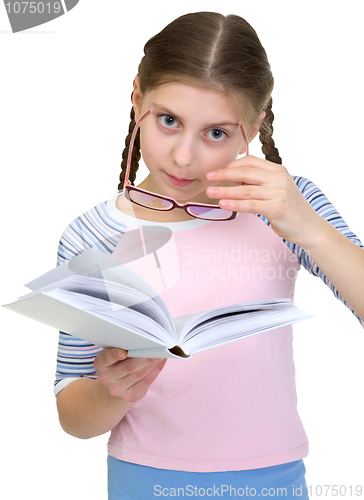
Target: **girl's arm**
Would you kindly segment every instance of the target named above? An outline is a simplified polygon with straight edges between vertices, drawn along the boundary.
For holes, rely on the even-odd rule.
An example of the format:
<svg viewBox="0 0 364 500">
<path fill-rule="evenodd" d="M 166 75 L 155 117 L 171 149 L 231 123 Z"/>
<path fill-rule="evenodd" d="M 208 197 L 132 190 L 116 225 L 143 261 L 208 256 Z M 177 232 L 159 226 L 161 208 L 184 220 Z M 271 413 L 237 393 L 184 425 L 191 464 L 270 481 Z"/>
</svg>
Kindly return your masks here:
<svg viewBox="0 0 364 500">
<path fill-rule="evenodd" d="M 220 198 L 219 205 L 232 210 L 263 215 L 270 223 L 274 231 L 285 240 L 296 244 L 303 248 L 359 317 L 364 320 L 364 302 L 362 298 L 364 294 L 364 251 L 342 234 L 328 222 L 319 215 L 304 197 L 287 171 L 283 166 L 251 156 L 231 162 L 225 169 L 207 173 L 207 178 L 215 182 L 226 181 L 233 181 L 240 185 L 229 187 L 221 187 L 207 188 L 207 194 L 212 198 Z"/>
<path fill-rule="evenodd" d="M 317 224 L 317 230 L 301 245 L 324 274 L 357 315 L 364 321 L 364 250 L 347 238 L 327 221 L 318 215 Z"/>
<path fill-rule="evenodd" d="M 144 397 L 150 386 L 165 365 L 166 360 L 150 359 L 126 358 L 127 352 L 121 349 L 110 348 L 100 352 L 96 357 L 94 364 L 98 375 L 98 379 L 81 378 L 72 382 L 57 394 L 57 405 L 61 426 L 67 433 L 79 438 L 86 439 L 103 434 L 113 429 L 123 418 L 136 401 Z"/>
</svg>

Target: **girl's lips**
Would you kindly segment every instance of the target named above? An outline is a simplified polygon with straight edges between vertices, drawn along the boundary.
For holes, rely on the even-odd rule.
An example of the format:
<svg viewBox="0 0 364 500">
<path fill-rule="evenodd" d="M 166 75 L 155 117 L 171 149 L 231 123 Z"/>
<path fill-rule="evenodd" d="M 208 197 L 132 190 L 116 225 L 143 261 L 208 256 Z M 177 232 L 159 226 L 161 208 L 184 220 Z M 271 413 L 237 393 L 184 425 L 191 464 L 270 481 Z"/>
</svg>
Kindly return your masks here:
<svg viewBox="0 0 364 500">
<path fill-rule="evenodd" d="M 194 182 L 194 179 L 190 180 L 186 179 L 179 179 L 166 173 L 167 178 L 171 184 L 175 185 L 173 186 L 183 187 L 187 186 L 193 182 Z"/>
</svg>

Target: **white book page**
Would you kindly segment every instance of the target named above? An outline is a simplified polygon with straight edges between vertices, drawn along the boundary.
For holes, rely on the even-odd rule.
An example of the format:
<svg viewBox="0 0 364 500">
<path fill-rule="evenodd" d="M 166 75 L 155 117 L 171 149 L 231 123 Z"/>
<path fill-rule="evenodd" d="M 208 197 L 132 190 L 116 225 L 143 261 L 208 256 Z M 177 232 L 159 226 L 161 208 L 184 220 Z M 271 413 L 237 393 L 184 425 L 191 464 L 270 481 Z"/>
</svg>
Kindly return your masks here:
<svg viewBox="0 0 364 500">
<path fill-rule="evenodd" d="M 178 335 L 179 342 L 183 342 L 191 330 L 201 323 L 203 323 L 209 320 L 214 321 L 214 319 L 225 314 L 248 311 L 266 309 L 282 306 L 282 307 L 293 306 L 292 300 L 288 299 L 273 299 L 270 301 L 263 302 L 257 301 L 241 303 L 235 304 L 220 308 L 217 308 L 199 313 L 189 315 L 174 319 L 175 324 Z"/>
<path fill-rule="evenodd" d="M 113 297 L 118 295 L 115 287 L 108 283 L 114 282 L 122 285 L 129 288 L 144 294 L 142 300 L 138 300 L 138 296 L 134 296 L 135 304 L 146 301 L 145 297 L 151 298 L 163 312 L 163 315 L 159 315 L 159 321 L 170 333 L 174 332 L 174 323 L 166 304 L 153 287 L 146 281 L 111 256 L 95 248 L 91 248 L 73 258 L 29 283 L 25 286 L 37 292 L 44 291 L 60 287 L 74 276 L 95 277 L 103 278 L 109 291 L 110 300 L 113 301 Z M 155 310 L 150 303 L 149 311 Z"/>
<path fill-rule="evenodd" d="M 183 344 L 189 352 L 198 352 L 207 348 L 223 344 L 248 336 L 303 320 L 308 318 L 304 312 L 295 306 L 287 309 L 275 309 L 258 310 L 245 315 L 241 314 L 218 318 L 215 322 L 208 322 L 194 328 L 186 337 Z"/>
<path fill-rule="evenodd" d="M 126 266 L 120 265 L 115 267 L 102 271 L 102 275 L 105 281 L 109 282 L 111 281 L 122 284 L 130 289 L 133 289 L 151 298 L 163 312 L 165 318 L 167 318 L 169 324 L 168 331 L 174 331 L 174 323 L 168 307 L 153 287 L 152 287 L 144 280 L 130 270 Z"/>
<path fill-rule="evenodd" d="M 170 318 L 166 316 L 164 310 L 160 308 L 159 304 L 151 298 L 138 290 L 119 283 L 106 280 L 94 277 L 78 275 L 74 275 L 63 282 L 58 284 L 58 288 L 87 295 L 92 297 L 96 297 L 103 300 L 106 307 L 116 311 L 123 308 L 130 308 L 142 314 L 147 316 L 159 324 L 169 333 L 170 337 L 176 339 L 176 336 L 173 323 L 171 328 Z"/>
<path fill-rule="evenodd" d="M 45 293 L 51 297 L 75 307 L 91 313 L 99 317 L 112 321 L 113 323 L 135 332 L 144 337 L 149 338 L 153 337 L 161 341 L 167 345 L 171 344 L 171 335 L 159 324 L 148 316 L 130 308 L 121 306 L 117 309 L 113 309 L 110 303 L 102 299 L 84 294 L 62 289 L 55 289 Z M 104 331 L 100 331 L 100 346 L 107 334 L 107 327 Z"/>
</svg>

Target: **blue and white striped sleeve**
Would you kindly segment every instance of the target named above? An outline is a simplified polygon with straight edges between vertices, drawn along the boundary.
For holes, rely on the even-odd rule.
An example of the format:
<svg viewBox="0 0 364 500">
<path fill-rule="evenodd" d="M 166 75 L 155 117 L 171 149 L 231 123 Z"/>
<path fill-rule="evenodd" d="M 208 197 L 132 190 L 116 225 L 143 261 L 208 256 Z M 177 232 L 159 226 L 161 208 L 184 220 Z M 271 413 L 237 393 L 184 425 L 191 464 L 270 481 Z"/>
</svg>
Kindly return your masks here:
<svg viewBox="0 0 364 500">
<path fill-rule="evenodd" d="M 58 344 L 56 377 L 54 387 L 54 394 L 56 395 L 71 382 L 81 377 L 96 378 L 97 376 L 93 363 L 96 356 L 102 349 L 64 332 L 60 331 Z M 70 224 L 60 239 L 57 256 L 57 265 L 65 262 L 84 251 L 87 247 L 85 243 L 79 235 L 74 230 Z M 72 224 L 77 225 L 77 221 Z"/>
<path fill-rule="evenodd" d="M 350 229 L 336 209 L 318 187 L 312 182 L 305 178 L 297 176 L 291 176 L 303 195 L 315 210 L 319 214 L 349 239 L 361 248 L 364 248 L 360 240 Z M 297 257 L 301 265 L 310 273 L 321 278 L 324 283 L 332 290 L 333 294 L 353 312 L 360 322 L 363 327 L 364 322 L 357 316 L 351 307 L 346 302 L 334 286 L 316 264 L 304 250 L 296 244 L 283 240 L 290 249 Z M 269 221 L 263 216 L 258 216 L 268 225 L 270 225 Z"/>
<path fill-rule="evenodd" d="M 106 253 L 112 253 L 120 237 L 125 231 L 125 226 L 122 226 L 108 216 L 106 202 L 98 205 L 73 221 L 67 228 L 60 239 L 57 256 L 57 265 L 65 262 L 75 256 L 92 247 L 96 247 Z M 57 367 L 54 391 L 56 395 L 71 382 L 82 377 L 97 379 L 97 374 L 93 365 L 95 358 L 102 348 L 63 332 L 60 331 L 57 358 Z"/>
</svg>

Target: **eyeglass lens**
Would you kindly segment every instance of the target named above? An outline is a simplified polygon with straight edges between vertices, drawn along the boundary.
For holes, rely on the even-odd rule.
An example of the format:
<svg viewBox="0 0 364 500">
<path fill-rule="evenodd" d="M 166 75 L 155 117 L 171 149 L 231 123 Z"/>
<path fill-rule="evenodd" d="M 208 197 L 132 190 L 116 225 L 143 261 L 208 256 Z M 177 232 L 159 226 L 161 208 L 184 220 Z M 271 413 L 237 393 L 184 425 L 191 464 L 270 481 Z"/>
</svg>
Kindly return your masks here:
<svg viewBox="0 0 364 500">
<path fill-rule="evenodd" d="M 144 206 L 158 210 L 169 210 L 173 207 L 173 203 L 172 203 L 165 199 L 154 196 L 134 190 L 129 190 L 129 196 L 131 200 L 137 203 L 144 205 Z"/>
<path fill-rule="evenodd" d="M 218 208 L 220 207 L 215 208 L 211 208 L 198 206 L 190 206 L 186 209 L 190 214 L 196 217 L 204 219 L 208 219 L 221 220 L 228 219 L 232 216 L 232 211 L 225 210 Z"/>
</svg>

